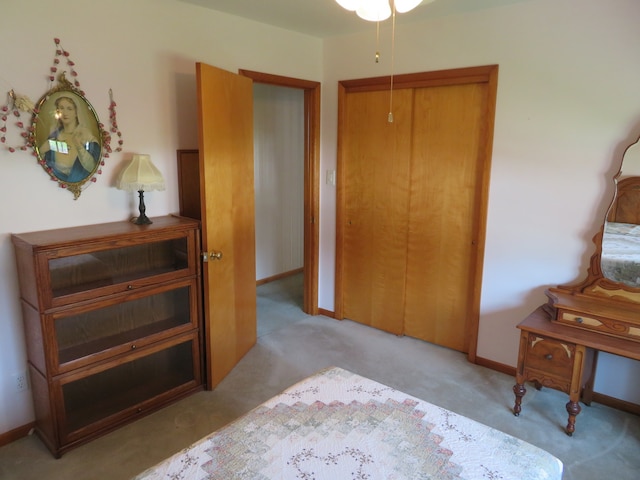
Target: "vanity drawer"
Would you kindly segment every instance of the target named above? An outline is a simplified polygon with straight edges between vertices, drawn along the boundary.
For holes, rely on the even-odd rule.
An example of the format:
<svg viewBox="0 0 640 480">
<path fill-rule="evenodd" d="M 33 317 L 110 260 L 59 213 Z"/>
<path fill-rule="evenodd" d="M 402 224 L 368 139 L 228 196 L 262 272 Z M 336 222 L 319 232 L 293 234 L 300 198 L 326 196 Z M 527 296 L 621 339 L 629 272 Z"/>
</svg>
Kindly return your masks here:
<svg viewBox="0 0 640 480">
<path fill-rule="evenodd" d="M 602 333 L 633 340 L 640 341 L 640 325 L 614 319 L 582 314 L 583 313 L 567 310 L 559 309 L 555 322 L 570 326 L 595 331 Z"/>
<path fill-rule="evenodd" d="M 575 345 L 570 343 L 564 342 L 530 333 L 528 337 L 527 348 L 525 359 L 525 368 L 528 370 L 534 370 L 538 372 L 544 372 L 545 376 L 555 377 L 555 378 L 569 381 L 572 375 L 575 357 Z"/>
</svg>

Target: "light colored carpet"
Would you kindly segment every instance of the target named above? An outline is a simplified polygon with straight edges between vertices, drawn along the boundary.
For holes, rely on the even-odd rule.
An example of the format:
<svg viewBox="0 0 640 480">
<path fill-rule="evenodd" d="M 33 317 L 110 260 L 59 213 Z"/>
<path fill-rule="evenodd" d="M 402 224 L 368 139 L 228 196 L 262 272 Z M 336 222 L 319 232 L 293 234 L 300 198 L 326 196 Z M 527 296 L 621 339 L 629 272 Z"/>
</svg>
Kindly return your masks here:
<svg viewBox="0 0 640 480">
<path fill-rule="evenodd" d="M 514 378 L 470 363 L 463 354 L 407 337 L 398 337 L 349 321 L 338 321 L 322 316 L 312 317 L 300 312 L 301 294 L 295 277 L 259 287 L 259 335 L 257 344 L 214 391 L 198 393 L 67 453 L 60 459 L 54 459 L 37 437 L 30 436 L 0 448 L 0 478 L 4 480 L 46 480 L 127 479 L 239 416 L 298 381 L 325 367 L 338 366 L 474 419 L 541 447 L 560 458 L 565 464 L 564 480 L 638 480 L 640 471 L 640 417 L 594 403 L 579 414 L 574 437 L 568 437 L 562 429 L 566 423 L 566 395 L 550 389 L 536 390 L 528 384 L 520 418 L 512 415 Z M 278 323 L 284 316 L 290 321 Z"/>
</svg>

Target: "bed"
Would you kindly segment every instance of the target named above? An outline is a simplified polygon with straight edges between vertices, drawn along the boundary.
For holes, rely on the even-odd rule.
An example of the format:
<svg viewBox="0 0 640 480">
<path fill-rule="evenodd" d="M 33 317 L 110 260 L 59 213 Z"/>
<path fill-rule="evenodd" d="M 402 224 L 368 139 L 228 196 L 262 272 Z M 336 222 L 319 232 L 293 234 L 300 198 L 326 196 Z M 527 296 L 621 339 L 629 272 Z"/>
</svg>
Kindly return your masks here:
<svg viewBox="0 0 640 480">
<path fill-rule="evenodd" d="M 561 461 L 546 451 L 492 428 L 343 369 L 334 367 L 321 371 L 282 392 L 233 422 L 136 476 L 134 480 L 179 479 L 252 479 L 304 480 L 341 479 L 408 479 L 561 479 L 563 467 Z"/>
</svg>

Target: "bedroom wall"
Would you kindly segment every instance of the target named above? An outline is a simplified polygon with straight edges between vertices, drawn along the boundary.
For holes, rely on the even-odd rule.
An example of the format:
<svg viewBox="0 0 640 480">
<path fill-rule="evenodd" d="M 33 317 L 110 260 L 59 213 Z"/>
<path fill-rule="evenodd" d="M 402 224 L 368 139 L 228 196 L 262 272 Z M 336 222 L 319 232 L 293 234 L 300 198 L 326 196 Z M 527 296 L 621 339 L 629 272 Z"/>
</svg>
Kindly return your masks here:
<svg viewBox="0 0 640 480">
<path fill-rule="evenodd" d="M 317 81 L 321 81 L 321 40 L 225 15 L 178 0 L 112 0 L 105 2 L 29 0 L 29 2 L 3 1 L 0 11 L 0 104 L 5 105 L 5 94 L 11 89 L 36 101 L 51 87 L 47 79 L 55 54 L 54 38 L 59 38 L 75 64 L 81 86 L 103 122 L 108 120 L 109 89 L 113 90 L 119 126 L 123 133 L 124 151 L 106 160 L 102 175 L 75 201 L 70 193 L 60 189 L 37 164 L 29 152 L 10 153 L 0 146 L 0 309 L 0 434 L 33 421 L 30 391 L 17 394 L 13 375 L 26 371 L 26 357 L 16 282 L 16 272 L 10 233 L 123 220 L 137 213 L 137 198 L 113 187 L 113 181 L 123 163 L 134 153 L 148 153 L 167 179 L 167 190 L 145 194 L 147 214 L 151 217 L 178 212 L 176 149 L 197 147 L 195 62 L 201 61 L 232 71 L 245 69 Z M 20 141 L 11 134 L 6 143 L 16 144 Z"/>
<path fill-rule="evenodd" d="M 588 261 L 594 250 L 592 239 L 600 227 L 613 192 L 610 179 L 617 170 L 623 149 L 640 135 L 640 65 L 636 56 L 640 46 L 640 3 L 635 0 L 529 0 L 509 5 L 397 27 L 394 73 L 406 73 L 493 64 L 500 64 L 479 332 L 478 356 L 515 367 L 519 335 L 516 325 L 545 300 L 544 290 L 551 286 L 575 282 L 585 277 Z M 374 63 L 375 31 L 373 26 L 370 34 L 330 38 L 324 44 L 323 117 L 322 169 L 335 169 L 337 81 L 349 79 L 391 74 L 390 26 L 381 29 L 381 61 Z M 602 354 L 595 387 L 600 392 L 640 404 L 640 363 Z M 325 254 L 333 247 L 335 215 L 334 188 L 322 185 L 321 235 Z M 334 285 L 328 280 L 320 284 L 320 307 L 332 309 Z M 321 262 L 321 279 L 333 279 L 333 263 Z"/>
</svg>

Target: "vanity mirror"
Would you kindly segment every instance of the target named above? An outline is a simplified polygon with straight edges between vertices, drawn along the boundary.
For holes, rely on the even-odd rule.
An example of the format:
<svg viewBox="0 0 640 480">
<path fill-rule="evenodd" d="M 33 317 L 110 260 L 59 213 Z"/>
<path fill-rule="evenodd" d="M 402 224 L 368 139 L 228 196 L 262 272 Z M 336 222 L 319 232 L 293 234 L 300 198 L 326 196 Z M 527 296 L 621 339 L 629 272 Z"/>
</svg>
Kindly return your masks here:
<svg viewBox="0 0 640 480">
<path fill-rule="evenodd" d="M 616 185 L 615 193 L 602 227 L 593 240 L 596 248 L 591 260 L 587 278 L 577 285 L 564 285 L 548 289 L 547 294 L 549 301 L 545 308 L 550 315 L 552 321 L 613 336 L 625 338 L 640 342 L 640 137 L 625 150 L 619 171 L 613 180 Z"/>
<path fill-rule="evenodd" d="M 628 147 L 624 154 L 616 189 L 616 195 L 606 218 L 603 231 L 601 258 L 601 267 L 604 277 L 613 282 L 618 282 L 630 287 L 640 288 L 640 137 L 635 143 Z"/>
</svg>

